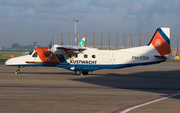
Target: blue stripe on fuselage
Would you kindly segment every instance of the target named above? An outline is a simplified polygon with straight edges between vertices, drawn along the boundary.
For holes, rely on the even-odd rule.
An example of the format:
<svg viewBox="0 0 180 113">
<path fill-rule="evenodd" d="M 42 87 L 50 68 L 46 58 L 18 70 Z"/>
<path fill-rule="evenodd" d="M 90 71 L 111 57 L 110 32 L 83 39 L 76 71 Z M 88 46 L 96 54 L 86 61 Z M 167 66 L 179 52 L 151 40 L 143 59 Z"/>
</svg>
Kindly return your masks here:
<svg viewBox="0 0 180 113">
<path fill-rule="evenodd" d="M 101 65 L 95 64 L 97 65 L 91 64 L 71 64 L 67 65 L 57 64 L 27 64 L 11 65 L 7 65 L 10 66 L 36 66 L 51 67 L 59 67 L 64 68 L 70 70 L 72 70 L 69 68 L 74 67 L 76 67 L 76 69 L 80 69 L 88 71 L 92 71 L 102 69 L 115 69 L 129 67 L 141 65 L 147 65 L 159 63 L 164 61 L 167 59 L 163 59 L 165 60 L 150 62 L 140 63 L 136 63 L 122 64 L 106 65 Z"/>
<path fill-rule="evenodd" d="M 61 56 L 56 55 L 56 57 L 60 63 L 67 63 L 67 62 L 62 54 Z"/>
</svg>

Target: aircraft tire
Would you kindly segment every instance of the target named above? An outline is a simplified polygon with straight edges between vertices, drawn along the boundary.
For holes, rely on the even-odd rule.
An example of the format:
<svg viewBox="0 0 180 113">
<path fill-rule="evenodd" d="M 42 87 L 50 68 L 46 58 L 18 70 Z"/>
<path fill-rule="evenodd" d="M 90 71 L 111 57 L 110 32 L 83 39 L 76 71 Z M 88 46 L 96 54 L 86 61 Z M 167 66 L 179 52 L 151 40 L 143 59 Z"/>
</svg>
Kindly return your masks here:
<svg viewBox="0 0 180 113">
<path fill-rule="evenodd" d="M 82 74 L 82 70 L 78 70 L 80 69 L 76 70 L 75 71 L 76 76 L 77 75 L 81 75 Z"/>
<path fill-rule="evenodd" d="M 17 74 L 21 74 L 22 72 L 23 71 L 19 69 L 14 73 Z"/>
<path fill-rule="evenodd" d="M 88 71 L 82 71 L 83 76 L 84 75 L 88 75 Z"/>
</svg>

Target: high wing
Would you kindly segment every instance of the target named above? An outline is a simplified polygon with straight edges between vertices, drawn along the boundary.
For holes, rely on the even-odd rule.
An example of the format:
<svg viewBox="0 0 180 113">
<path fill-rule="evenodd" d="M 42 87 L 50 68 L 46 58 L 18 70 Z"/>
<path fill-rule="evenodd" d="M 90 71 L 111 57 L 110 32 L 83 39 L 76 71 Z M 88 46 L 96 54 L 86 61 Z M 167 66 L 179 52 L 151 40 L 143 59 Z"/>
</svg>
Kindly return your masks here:
<svg viewBox="0 0 180 113">
<path fill-rule="evenodd" d="M 60 46 L 55 48 L 58 50 L 64 50 L 66 53 L 72 51 L 78 53 L 83 51 L 87 49 L 86 47 L 74 46 L 64 45 L 66 46 Z"/>
<path fill-rule="evenodd" d="M 65 51 L 66 53 L 71 51 L 76 52 L 78 53 L 83 51 L 87 49 L 86 47 L 83 47 L 85 43 L 84 44 L 85 40 L 85 37 L 83 37 L 83 38 L 78 45 L 80 46 L 76 46 L 64 45 L 54 45 L 47 49 L 49 51 L 53 53 L 56 53 L 63 54 Z"/>
<path fill-rule="evenodd" d="M 81 41 L 80 41 L 78 45 L 80 46 L 73 46 L 67 45 L 56 47 L 56 49 L 60 49 L 73 50 L 86 50 L 88 48 L 84 47 L 85 41 L 85 37 L 83 37 Z"/>
<path fill-rule="evenodd" d="M 87 47 L 74 46 L 66 45 L 55 45 L 49 49 L 46 49 L 49 51 L 55 54 L 63 54 L 67 53 L 71 51 L 77 53 L 79 53 L 87 49 Z"/>
<path fill-rule="evenodd" d="M 76 50 L 86 50 L 87 48 L 86 47 L 74 46 L 65 45 L 63 46 L 58 47 L 55 49 L 63 49 Z"/>
</svg>

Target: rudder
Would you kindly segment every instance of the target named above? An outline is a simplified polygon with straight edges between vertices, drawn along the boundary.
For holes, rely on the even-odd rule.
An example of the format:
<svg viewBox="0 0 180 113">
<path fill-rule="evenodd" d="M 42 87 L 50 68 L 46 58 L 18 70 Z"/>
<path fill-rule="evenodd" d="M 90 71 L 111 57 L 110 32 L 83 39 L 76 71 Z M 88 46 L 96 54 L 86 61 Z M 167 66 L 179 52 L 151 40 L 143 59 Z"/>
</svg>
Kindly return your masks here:
<svg viewBox="0 0 180 113">
<path fill-rule="evenodd" d="M 159 54 L 163 56 L 164 55 L 169 54 L 171 53 L 170 42 L 170 28 L 158 28 L 155 33 L 149 44 L 149 45 L 153 45 L 156 50 L 157 50 Z"/>
</svg>

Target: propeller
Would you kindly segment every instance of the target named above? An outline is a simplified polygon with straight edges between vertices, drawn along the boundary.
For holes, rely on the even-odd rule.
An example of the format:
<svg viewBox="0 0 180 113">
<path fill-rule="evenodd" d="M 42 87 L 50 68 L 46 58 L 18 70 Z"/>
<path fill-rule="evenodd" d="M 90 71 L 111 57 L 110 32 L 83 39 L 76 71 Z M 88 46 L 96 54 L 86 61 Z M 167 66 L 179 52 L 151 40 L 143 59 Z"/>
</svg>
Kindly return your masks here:
<svg viewBox="0 0 180 113">
<path fill-rule="evenodd" d="M 55 34 L 53 32 L 53 43 L 51 38 L 51 41 L 47 50 L 53 52 L 53 48 L 52 47 L 54 46 L 55 40 Z"/>
<path fill-rule="evenodd" d="M 61 45 L 63 45 L 63 42 L 61 40 Z"/>
<path fill-rule="evenodd" d="M 52 39 L 51 41 L 48 47 L 49 47 L 50 50 L 52 46 Z"/>
</svg>

